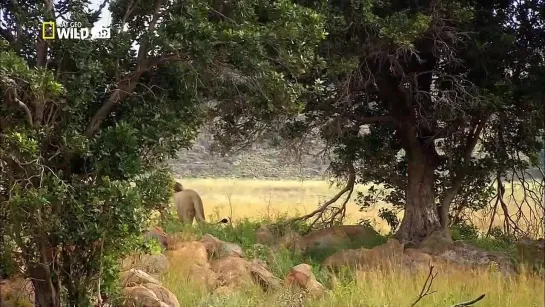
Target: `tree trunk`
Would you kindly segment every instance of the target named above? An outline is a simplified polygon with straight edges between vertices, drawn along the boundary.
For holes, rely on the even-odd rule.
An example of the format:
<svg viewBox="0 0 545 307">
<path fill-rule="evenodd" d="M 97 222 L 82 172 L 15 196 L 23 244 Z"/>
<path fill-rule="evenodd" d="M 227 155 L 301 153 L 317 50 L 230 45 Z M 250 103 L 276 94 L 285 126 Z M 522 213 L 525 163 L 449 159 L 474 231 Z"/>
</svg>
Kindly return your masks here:
<svg viewBox="0 0 545 307">
<path fill-rule="evenodd" d="M 404 215 L 400 228 L 396 234 L 397 239 L 404 243 L 411 242 L 418 245 L 424 238 L 433 232 L 442 229 L 439 216 L 435 202 L 434 182 L 435 178 L 434 173 L 436 167 L 433 161 L 435 157 L 417 158 L 409 156 L 408 171 L 408 181 L 406 189 L 406 203 Z"/>
<path fill-rule="evenodd" d="M 61 307 L 59 294 L 55 287 L 48 266 L 44 264 L 36 264 L 29 267 L 29 274 L 32 280 L 33 285 L 35 294 L 35 307 Z"/>
</svg>

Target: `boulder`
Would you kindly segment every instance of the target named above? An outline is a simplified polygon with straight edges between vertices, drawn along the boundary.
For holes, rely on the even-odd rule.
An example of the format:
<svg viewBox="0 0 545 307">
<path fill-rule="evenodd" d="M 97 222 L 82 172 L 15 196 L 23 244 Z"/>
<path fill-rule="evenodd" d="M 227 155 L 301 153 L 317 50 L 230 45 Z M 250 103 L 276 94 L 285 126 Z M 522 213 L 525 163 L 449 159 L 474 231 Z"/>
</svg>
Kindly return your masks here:
<svg viewBox="0 0 545 307">
<path fill-rule="evenodd" d="M 513 260 L 507 255 L 500 252 L 488 251 L 474 246 L 464 241 L 456 241 L 451 246 L 432 253 L 437 258 L 459 265 L 470 268 L 488 268 L 492 266 L 497 266 L 500 272 L 507 275 L 511 275 L 515 273 L 515 266 Z"/>
<path fill-rule="evenodd" d="M 420 247 L 420 251 L 431 255 L 436 261 L 468 268 L 487 268 L 493 266 L 497 266 L 500 271 L 505 274 L 510 275 L 515 272 L 515 266 L 513 260 L 507 255 L 501 252 L 489 251 L 476 247 L 467 242 L 461 241 L 454 241 L 440 232 L 434 232 L 421 242 Z"/>
<path fill-rule="evenodd" d="M 216 287 L 215 292 L 230 292 L 244 288 L 254 284 L 260 285 L 264 291 L 279 289 L 281 286 L 281 280 L 268 271 L 264 263 L 256 260 L 250 261 L 239 257 L 229 256 L 213 260 L 210 264 L 210 270 L 214 272 L 216 277 Z"/>
<path fill-rule="evenodd" d="M 229 256 L 213 260 L 210 265 L 212 271 L 217 274 L 218 286 L 221 287 L 226 287 L 232 289 L 240 289 L 248 286 L 253 283 L 251 274 L 249 268 L 249 264 L 247 260 L 239 257 Z"/>
<path fill-rule="evenodd" d="M 227 256 L 232 257 L 242 257 L 244 254 L 242 249 L 239 245 L 232 243 L 223 241 L 209 234 L 205 234 L 202 238 L 200 242 L 205 246 L 209 256 L 212 258 L 219 258 Z"/>
<path fill-rule="evenodd" d="M 320 283 L 316 279 L 313 273 L 312 274 L 311 266 L 303 263 L 293 267 L 287 275 L 284 280 L 284 284 L 288 287 L 303 290 L 308 293 L 312 297 L 317 298 L 322 297 L 325 293 L 325 287 Z"/>
<path fill-rule="evenodd" d="M 308 249 L 338 249 L 344 247 L 348 244 L 371 242 L 375 242 L 380 236 L 372 227 L 361 225 L 339 225 L 313 231 L 303 237 L 304 246 Z"/>
<path fill-rule="evenodd" d="M 168 271 L 169 267 L 169 262 L 167 257 L 163 254 L 150 255 L 146 254 L 134 254 L 136 255 L 131 255 L 125 258 L 122 263 L 122 270 L 136 269 L 141 270 L 147 272 L 151 274 L 158 274 L 163 273 Z"/>
<path fill-rule="evenodd" d="M 161 227 L 153 227 L 144 234 L 144 238 L 147 240 L 151 240 L 154 239 L 158 241 L 164 250 L 165 249 L 166 249 L 168 244 L 167 240 L 168 242 L 167 235 Z"/>
<path fill-rule="evenodd" d="M 188 276 L 190 280 L 203 288 L 210 290 L 215 289 L 218 282 L 218 276 L 215 272 L 211 270 L 209 265 L 203 266 L 195 264 L 192 264 L 189 270 L 189 274 Z"/>
<path fill-rule="evenodd" d="M 165 251 L 165 255 L 169 258 L 170 262 L 175 263 L 182 263 L 188 267 L 192 264 L 203 265 L 207 265 L 209 258 L 206 244 L 196 241 L 187 241 L 185 242 L 179 242 L 174 245 L 169 246 L 169 250 Z"/>
<path fill-rule="evenodd" d="M 180 307 L 180 305 L 177 298 L 176 297 L 172 292 L 160 285 L 152 283 L 146 283 L 148 284 L 143 284 L 144 287 L 152 291 L 160 301 L 171 307 Z"/>
<path fill-rule="evenodd" d="M 347 245 L 350 241 L 348 237 L 345 232 L 341 230 L 336 227 L 329 227 L 313 231 L 302 237 L 302 239 L 306 250 L 325 250 L 338 249 L 343 247 Z"/>
<path fill-rule="evenodd" d="M 141 285 L 136 286 L 124 288 L 123 292 L 125 297 L 125 307 L 172 307 L 161 301 L 153 291 Z"/>
<path fill-rule="evenodd" d="M 275 242 L 275 237 L 268 227 L 265 225 L 261 225 L 256 231 L 256 242 L 262 244 L 269 246 L 274 244 Z"/>
<path fill-rule="evenodd" d="M 325 260 L 324 265 L 331 269 L 337 270 L 344 266 L 361 269 L 380 267 L 385 268 L 390 267 L 401 262 L 403 258 L 403 247 L 396 239 L 389 239 L 385 244 L 377 246 L 371 249 L 362 248 L 342 250 L 330 256 Z"/>
<path fill-rule="evenodd" d="M 160 285 L 160 282 L 148 274 L 140 270 L 135 269 L 131 269 L 129 270 L 121 273 L 121 285 L 124 287 L 131 287 L 137 285 L 147 284 L 151 283 Z"/>
<path fill-rule="evenodd" d="M 273 274 L 267 270 L 266 265 L 262 262 L 258 260 L 254 260 L 250 262 L 250 271 L 252 278 L 255 283 L 259 284 L 264 291 L 277 290 L 281 288 L 282 284 L 281 280 Z"/>
<path fill-rule="evenodd" d="M 278 239 L 276 244 L 274 246 L 275 249 L 285 249 L 296 252 L 300 252 L 304 251 L 306 247 L 303 241 L 303 237 L 298 233 L 291 230 L 288 230 L 282 237 Z"/>
</svg>

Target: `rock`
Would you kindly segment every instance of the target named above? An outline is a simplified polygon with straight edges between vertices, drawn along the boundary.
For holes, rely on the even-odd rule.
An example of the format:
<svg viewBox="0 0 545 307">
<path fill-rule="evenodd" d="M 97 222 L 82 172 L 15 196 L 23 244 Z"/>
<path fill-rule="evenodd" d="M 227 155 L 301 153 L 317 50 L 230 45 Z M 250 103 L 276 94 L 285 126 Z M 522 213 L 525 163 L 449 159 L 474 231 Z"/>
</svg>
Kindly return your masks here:
<svg viewBox="0 0 545 307">
<path fill-rule="evenodd" d="M 225 292 L 226 288 L 231 292 L 236 290 L 243 289 L 251 285 L 256 284 L 260 285 L 263 290 L 275 290 L 281 288 L 281 280 L 268 271 L 264 263 L 257 260 L 249 261 L 240 257 L 229 256 L 214 260 L 210 264 L 210 270 L 216 274 L 216 286 L 218 287 L 215 292 Z"/>
<path fill-rule="evenodd" d="M 124 306 L 129 307 L 171 307 L 160 300 L 152 290 L 140 285 L 132 287 L 127 287 L 123 290 L 125 298 L 125 302 Z"/>
<path fill-rule="evenodd" d="M 257 260 L 250 261 L 250 271 L 253 281 L 259 284 L 264 291 L 273 290 L 277 290 L 281 288 L 281 280 L 273 274 L 267 270 L 265 264 Z"/>
<path fill-rule="evenodd" d="M 469 268 L 477 268 L 475 267 L 487 268 L 493 266 L 497 266 L 500 271 L 508 276 L 515 272 L 515 267 L 511 258 L 506 254 L 499 252 L 488 251 L 474 246 L 464 241 L 457 241 L 449 246 L 442 246 L 437 250 L 430 249 L 422 250 L 434 256 L 434 259 L 445 260 L 449 263 L 454 263 L 454 264 Z"/>
<path fill-rule="evenodd" d="M 232 243 L 223 241 L 209 234 L 205 234 L 202 238 L 200 242 L 204 244 L 209 255 L 212 259 L 214 257 L 219 258 L 227 256 L 234 257 L 242 257 L 244 254 L 242 249 L 239 245 Z"/>
<path fill-rule="evenodd" d="M 418 247 L 424 252 L 430 253 L 439 252 L 443 251 L 449 248 L 453 244 L 453 240 L 442 231 L 435 231 L 429 235 L 420 243 Z"/>
<path fill-rule="evenodd" d="M 266 225 L 261 225 L 256 231 L 256 239 L 257 243 L 263 244 L 269 246 L 274 244 L 275 242 L 275 238 L 273 234 L 270 230 Z"/>
<path fill-rule="evenodd" d="M 131 269 L 129 270 L 121 273 L 121 285 L 124 287 L 133 287 L 131 286 L 146 284 L 151 283 L 160 285 L 160 282 L 148 274 L 140 270 L 135 269 Z"/>
<path fill-rule="evenodd" d="M 249 264 L 247 260 L 239 257 L 228 256 L 214 260 L 210 263 L 212 271 L 217 274 L 218 285 L 219 287 L 223 286 L 232 289 L 240 289 L 253 284 L 252 278 L 249 267 Z"/>
<path fill-rule="evenodd" d="M 180 305 L 177 298 L 176 297 L 172 292 L 160 285 L 152 283 L 142 285 L 146 288 L 152 291 L 160 301 L 171 307 L 180 307 Z"/>
<path fill-rule="evenodd" d="M 521 261 L 529 265 L 534 269 L 538 270 L 544 267 L 545 259 L 545 243 L 544 239 L 533 240 L 528 238 L 523 238 L 516 243 L 517 251 Z"/>
<path fill-rule="evenodd" d="M 133 268 L 147 272 L 151 274 L 158 274 L 163 273 L 168 271 L 169 267 L 169 262 L 167 257 L 163 254 L 150 255 L 146 254 L 138 254 L 134 255 L 131 255 L 125 258 L 122 263 L 122 269 L 125 271 Z"/>
<path fill-rule="evenodd" d="M 189 270 L 189 280 L 206 289 L 211 290 L 215 289 L 218 282 L 218 277 L 216 273 L 210 269 L 209 265 L 201 266 L 196 264 L 192 264 Z"/>
<path fill-rule="evenodd" d="M 289 287 L 293 287 L 298 288 L 307 292 L 311 296 L 315 298 L 322 297 L 325 293 L 325 287 L 320 283 L 316 279 L 313 273 L 312 274 L 311 266 L 303 263 L 293 267 L 285 278 L 284 280 L 284 284 Z"/>
<path fill-rule="evenodd" d="M 389 239 L 385 244 L 377 246 L 371 249 L 362 248 L 358 249 L 352 249 L 342 250 L 330 256 L 324 261 L 324 265 L 329 268 L 335 270 L 345 266 L 361 269 L 380 267 L 385 268 L 395 265 L 401 262 L 403 258 L 403 247 L 396 239 Z"/>
<path fill-rule="evenodd" d="M 376 230 L 369 226 L 361 225 L 341 225 L 337 226 L 332 226 L 340 231 L 344 232 L 349 239 L 354 242 L 363 242 L 367 241 L 368 242 L 373 241 L 380 237 L 380 234 Z"/>
<path fill-rule="evenodd" d="M 307 251 L 308 250 L 315 250 L 332 249 L 336 249 L 341 248 L 346 245 L 350 242 L 348 237 L 345 232 L 341 230 L 336 227 L 329 227 L 313 231 L 303 237 L 303 243 Z"/>
<path fill-rule="evenodd" d="M 303 241 L 303 237 L 298 233 L 291 230 L 288 230 L 281 238 L 277 240 L 277 242 L 274 246 L 274 248 L 279 249 L 279 248 L 284 249 L 290 250 L 296 252 L 300 252 L 304 251 L 306 247 Z"/>
<path fill-rule="evenodd" d="M 350 243 L 375 242 L 380 236 L 372 227 L 361 225 L 340 225 L 325 228 L 313 231 L 303 237 L 304 244 L 307 249 L 338 249 L 343 247 Z"/>
<path fill-rule="evenodd" d="M 163 249 L 166 249 L 168 244 L 167 243 L 167 235 L 161 227 L 154 227 L 148 231 L 144 234 L 144 238 L 147 240 L 155 239 L 159 242 Z"/>
<path fill-rule="evenodd" d="M 165 251 L 165 255 L 169 258 L 172 263 L 182 263 L 188 267 L 193 264 L 201 265 L 202 266 L 207 264 L 209 259 L 206 245 L 200 242 L 196 241 L 188 241 L 186 242 L 179 242 L 172 246 L 169 246 L 169 250 Z"/>
<path fill-rule="evenodd" d="M 418 249 L 410 248 L 403 250 L 403 254 L 407 257 L 406 258 L 413 262 L 421 264 L 431 264 L 433 261 L 433 257 L 428 254 Z"/>
</svg>

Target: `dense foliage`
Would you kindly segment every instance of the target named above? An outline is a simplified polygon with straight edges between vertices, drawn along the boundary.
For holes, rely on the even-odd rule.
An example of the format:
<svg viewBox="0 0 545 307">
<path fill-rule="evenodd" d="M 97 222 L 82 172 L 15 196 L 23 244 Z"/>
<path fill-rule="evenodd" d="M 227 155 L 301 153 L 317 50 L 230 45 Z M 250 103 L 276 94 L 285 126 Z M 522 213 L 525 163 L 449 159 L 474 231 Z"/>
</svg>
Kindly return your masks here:
<svg viewBox="0 0 545 307">
<path fill-rule="evenodd" d="M 287 78 L 295 77 L 311 63 L 315 46 L 323 36 L 322 18 L 312 11 L 287 1 L 111 1 L 108 6 L 112 14 L 112 38 L 107 40 L 41 40 L 41 21 L 54 20 L 77 21 L 88 27 L 96 22 L 104 5 L 97 11 L 89 10 L 89 1 L 7 1 L 0 1 L 0 88 L 3 96 L 0 105 L 0 158 L 1 250 L 7 250 L 12 269 L 23 269 L 26 276 L 33 278 L 38 306 L 88 306 L 102 292 L 111 293 L 117 260 L 136 246 L 152 210 L 162 208 L 172 194 L 171 179 L 165 163 L 178 149 L 189 146 L 204 118 L 203 108 L 220 100 L 240 109 L 244 100 L 265 109 L 296 100 L 301 90 Z M 8 265 L 2 265 L 2 275 L 7 274 Z"/>
<path fill-rule="evenodd" d="M 296 1 L 326 16 L 327 39 L 320 45 L 319 54 L 324 62 L 299 81 L 306 84 L 304 110 L 280 129 L 285 139 L 302 141 L 307 134 L 317 131 L 335 157 L 332 166 L 337 176 L 348 175 L 352 182 L 377 185 L 369 194 L 359 196 L 363 207 L 382 200 L 404 210 L 404 219 L 399 225 L 398 237 L 405 241 L 419 241 L 434 230 L 446 230 L 451 216 L 456 220 L 463 208 L 481 208 L 487 205 L 494 192 L 491 180 L 538 164 L 537 154 L 543 147 L 537 139 L 544 127 L 543 75 L 545 71 L 543 52 L 545 44 L 545 2 L 535 0 L 519 1 L 390 1 L 356 0 L 352 1 Z M 226 136 L 246 139 L 255 131 L 263 130 L 261 124 L 243 134 Z M 381 215 L 397 227 L 396 215 L 382 210 Z M 278 124 L 269 120 L 269 126 L 278 129 Z M 246 114 L 241 114 L 242 121 L 248 122 Z M 342 211 L 331 216 L 343 216 Z"/>
</svg>

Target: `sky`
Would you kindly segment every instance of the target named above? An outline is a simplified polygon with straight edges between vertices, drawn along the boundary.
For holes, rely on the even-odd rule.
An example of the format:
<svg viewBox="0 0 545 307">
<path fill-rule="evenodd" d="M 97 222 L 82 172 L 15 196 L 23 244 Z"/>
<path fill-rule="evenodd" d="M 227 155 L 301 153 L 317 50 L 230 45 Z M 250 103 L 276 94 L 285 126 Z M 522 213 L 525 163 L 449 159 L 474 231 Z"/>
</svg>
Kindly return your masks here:
<svg viewBox="0 0 545 307">
<path fill-rule="evenodd" d="M 111 15 L 108 8 L 109 8 L 109 4 L 106 4 L 106 5 L 102 11 L 101 15 L 98 22 L 93 26 L 97 27 L 109 27 L 111 24 Z M 91 0 L 91 4 L 90 8 L 94 10 L 97 10 L 103 1 L 104 0 Z"/>
</svg>

